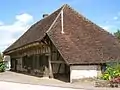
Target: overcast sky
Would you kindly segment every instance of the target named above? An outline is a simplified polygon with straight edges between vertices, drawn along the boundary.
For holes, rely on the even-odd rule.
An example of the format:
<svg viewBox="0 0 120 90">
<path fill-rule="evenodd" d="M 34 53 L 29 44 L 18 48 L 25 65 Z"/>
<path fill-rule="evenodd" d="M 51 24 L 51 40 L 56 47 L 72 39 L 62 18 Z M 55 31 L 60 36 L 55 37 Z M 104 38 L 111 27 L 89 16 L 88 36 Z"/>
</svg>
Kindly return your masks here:
<svg viewBox="0 0 120 90">
<path fill-rule="evenodd" d="M 0 0 L 0 50 L 1 52 L 5 49 L 10 45 L 28 29 L 32 24 L 41 19 L 43 14 L 46 13 L 50 14 L 51 13 L 60 7 L 64 4 L 68 4 L 80 13 L 89 19 L 94 22 L 98 25 L 102 27 L 111 33 L 117 32 L 115 31 L 120 28 L 120 0 Z"/>
</svg>

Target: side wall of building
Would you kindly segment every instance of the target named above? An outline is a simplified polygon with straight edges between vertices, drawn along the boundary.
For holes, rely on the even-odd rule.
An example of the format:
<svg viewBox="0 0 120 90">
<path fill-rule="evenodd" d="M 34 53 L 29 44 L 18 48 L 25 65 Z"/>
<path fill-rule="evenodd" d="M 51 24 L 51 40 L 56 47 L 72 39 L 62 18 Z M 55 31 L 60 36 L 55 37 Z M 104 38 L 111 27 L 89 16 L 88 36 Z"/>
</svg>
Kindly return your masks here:
<svg viewBox="0 0 120 90">
<path fill-rule="evenodd" d="M 70 81 L 71 83 L 77 80 L 85 78 L 93 78 L 99 76 L 101 72 L 101 71 L 100 67 L 101 69 L 100 65 L 73 65 L 71 66 L 70 67 Z"/>
<path fill-rule="evenodd" d="M 6 70 L 10 70 L 11 64 L 10 60 L 10 56 L 9 55 L 5 55 L 3 59 L 4 62 L 6 66 Z"/>
</svg>

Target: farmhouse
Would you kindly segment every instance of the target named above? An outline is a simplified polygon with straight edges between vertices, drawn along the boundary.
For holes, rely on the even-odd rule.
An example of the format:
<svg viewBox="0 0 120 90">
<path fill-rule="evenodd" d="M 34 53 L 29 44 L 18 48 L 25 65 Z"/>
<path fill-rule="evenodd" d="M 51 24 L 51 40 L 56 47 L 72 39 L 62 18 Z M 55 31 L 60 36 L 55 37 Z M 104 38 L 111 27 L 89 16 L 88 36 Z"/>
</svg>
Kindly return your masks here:
<svg viewBox="0 0 120 90">
<path fill-rule="evenodd" d="M 101 73 L 102 65 L 103 67 L 106 62 L 114 61 L 115 59 L 116 61 L 120 60 L 120 47 L 119 43 L 115 37 L 114 36 L 95 24 L 77 12 L 68 5 L 65 4 L 60 8 L 51 14 L 49 15 L 45 14 L 42 20 L 39 21 L 33 25 L 15 42 L 3 52 L 5 56 L 10 56 L 11 66 L 11 70 L 21 72 L 25 72 L 33 75 L 52 78 L 55 78 L 59 76 L 69 78 L 70 82 L 77 79 L 91 77 L 96 77 Z"/>
</svg>

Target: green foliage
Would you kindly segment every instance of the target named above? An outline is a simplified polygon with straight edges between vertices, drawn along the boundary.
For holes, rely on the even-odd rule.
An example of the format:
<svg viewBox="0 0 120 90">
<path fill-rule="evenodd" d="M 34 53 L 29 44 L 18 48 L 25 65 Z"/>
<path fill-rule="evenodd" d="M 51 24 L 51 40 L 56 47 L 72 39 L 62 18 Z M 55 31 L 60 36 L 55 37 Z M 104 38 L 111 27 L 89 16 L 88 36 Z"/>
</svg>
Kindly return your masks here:
<svg viewBox="0 0 120 90">
<path fill-rule="evenodd" d="M 115 36 L 119 39 L 120 39 L 120 30 L 118 28 L 117 32 L 114 33 Z"/>
<path fill-rule="evenodd" d="M 6 67 L 4 63 L 2 61 L 0 64 L 0 72 L 4 72 L 5 71 L 5 67 Z"/>
<path fill-rule="evenodd" d="M 120 76 L 120 63 L 109 63 L 108 65 L 107 63 L 106 71 L 102 74 L 101 79 L 108 80 L 110 80 L 116 77 Z"/>
</svg>

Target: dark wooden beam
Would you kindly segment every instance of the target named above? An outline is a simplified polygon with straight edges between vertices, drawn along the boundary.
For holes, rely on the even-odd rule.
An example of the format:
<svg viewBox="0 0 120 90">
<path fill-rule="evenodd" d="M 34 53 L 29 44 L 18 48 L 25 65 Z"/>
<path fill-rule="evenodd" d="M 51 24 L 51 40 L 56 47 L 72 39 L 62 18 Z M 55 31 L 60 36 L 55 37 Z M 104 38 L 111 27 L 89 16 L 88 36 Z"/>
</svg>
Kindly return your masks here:
<svg viewBox="0 0 120 90">
<path fill-rule="evenodd" d="M 64 63 L 66 63 L 64 61 L 60 61 L 56 60 L 57 61 L 51 61 L 51 63 L 59 64 Z"/>
<path fill-rule="evenodd" d="M 58 73 L 57 71 L 58 74 L 60 72 L 61 64 L 61 62 L 58 69 Z"/>
</svg>

